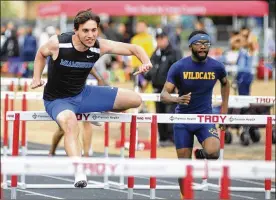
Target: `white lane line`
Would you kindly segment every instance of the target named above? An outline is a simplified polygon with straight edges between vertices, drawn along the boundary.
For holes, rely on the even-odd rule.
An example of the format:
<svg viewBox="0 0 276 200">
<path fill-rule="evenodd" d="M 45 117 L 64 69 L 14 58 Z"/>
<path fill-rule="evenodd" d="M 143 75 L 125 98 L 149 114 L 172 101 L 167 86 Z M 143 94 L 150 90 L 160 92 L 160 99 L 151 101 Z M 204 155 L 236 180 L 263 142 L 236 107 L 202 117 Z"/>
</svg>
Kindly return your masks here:
<svg viewBox="0 0 276 200">
<path fill-rule="evenodd" d="M 127 194 L 129 193 L 126 191 L 125 191 L 118 189 L 113 188 L 109 188 L 108 190 L 115 191 Z M 139 193 L 133 192 L 134 195 L 141 196 L 149 198 L 151 196 L 143 194 Z M 93 181 L 89 180 L 89 183 L 99 184 L 102 182 Z M 154 198 L 157 199 L 164 199 L 166 198 L 156 197 Z"/>
<path fill-rule="evenodd" d="M 178 182 L 166 181 L 167 180 L 158 179 L 157 177 L 156 181 L 161 183 L 165 183 L 173 185 L 178 185 Z M 143 179 L 147 180 L 151 179 L 150 178 L 139 176 L 135 176 L 135 178 Z"/>
<path fill-rule="evenodd" d="M 231 193 L 230 194 L 230 195 L 236 197 L 240 197 L 250 199 L 257 199 L 255 198 L 247 196 L 239 195 L 238 195 Z M 161 179 L 157 179 L 157 182 L 172 184 L 177 184 L 177 183 L 170 181 L 163 180 Z M 136 179 L 136 177 L 142 179 L 146 179 L 146 180 L 150 178 L 138 176 L 135 176 Z M 220 193 L 218 192 L 213 190 L 209 190 L 207 191 L 211 192 Z M 250 180 L 249 182 L 251 183 Z M 193 183 L 196 184 L 198 183 Z M 241 181 L 243 181 L 242 179 Z"/>
<path fill-rule="evenodd" d="M 58 177 L 46 175 L 40 175 L 42 176 L 64 181 L 75 182 L 71 179 L 70 179 Z M 247 199 L 255 199 L 257 198 L 247 196 L 239 195 L 231 193 L 229 194 L 234 197 L 239 197 Z M 124 193 L 128 194 L 127 193 L 129 192 L 115 189 L 107 189 L 110 190 L 116 191 Z M 138 193 L 133 193 L 133 194 L 145 197 L 151 197 L 148 195 L 146 195 Z M 92 182 L 96 184 L 100 184 L 102 182 L 92 181 L 91 180 L 88 182 Z M 212 190 L 207 190 L 210 192 L 219 193 L 218 191 Z M 162 180 L 160 181 L 164 182 L 173 183 L 173 182 Z M 147 179 L 149 178 L 143 177 L 136 177 L 139 178 L 143 179 Z M 156 199 L 163 199 L 165 198 L 156 197 Z"/>
<path fill-rule="evenodd" d="M 249 180 L 237 179 L 233 179 L 231 180 L 238 181 L 248 183 L 258 185 L 263 186 L 266 184 L 262 183 L 255 181 Z"/>
<path fill-rule="evenodd" d="M 54 176 L 44 175 L 39 175 L 42 176 L 55 179 L 60 180 L 71 182 L 74 182 L 74 180 L 65 178 L 58 177 Z M 115 191 L 123 193 L 127 193 L 126 194 L 129 192 L 117 189 L 110 188 L 106 190 L 108 190 Z M 151 196 L 143 194 L 139 193 L 132 192 L 134 193 L 132 194 L 139 196 L 151 198 L 149 197 Z M 102 184 L 101 182 L 89 180 L 90 184 L 92 181 L 92 183 L 97 184 Z M 164 199 L 166 198 L 156 197 L 154 198 L 159 199 Z"/>
<path fill-rule="evenodd" d="M 247 196 L 239 195 L 230 193 L 230 195 L 236 197 L 240 197 L 244 199 L 255 199 L 257 198 Z M 209 192 L 220 193 L 219 191 L 212 190 L 208 190 Z"/>
<path fill-rule="evenodd" d="M 133 192 L 133 195 L 141 196 L 149 198 L 151 197 L 149 195 L 145 195 L 140 193 Z M 127 194 L 129 193 L 127 191 L 123 191 L 118 189 L 112 189 L 114 188 L 108 190 L 110 190 L 120 192 Z M 156 197 L 155 195 L 155 199 L 165 199 L 167 198 Z"/>
<path fill-rule="evenodd" d="M 64 198 L 53 196 L 40 193 L 30 191 L 18 189 L 15 190 L 17 191 L 21 191 L 19 192 L 27 193 L 29 195 L 33 195 L 46 197 L 54 199 L 64 199 Z M 6 188 L 10 190 L 12 189 L 10 188 Z"/>
<path fill-rule="evenodd" d="M 74 180 L 60 177 L 53 176 L 47 175 L 39 175 L 41 176 L 51 178 L 53 179 L 65 181 L 74 183 Z"/>
</svg>

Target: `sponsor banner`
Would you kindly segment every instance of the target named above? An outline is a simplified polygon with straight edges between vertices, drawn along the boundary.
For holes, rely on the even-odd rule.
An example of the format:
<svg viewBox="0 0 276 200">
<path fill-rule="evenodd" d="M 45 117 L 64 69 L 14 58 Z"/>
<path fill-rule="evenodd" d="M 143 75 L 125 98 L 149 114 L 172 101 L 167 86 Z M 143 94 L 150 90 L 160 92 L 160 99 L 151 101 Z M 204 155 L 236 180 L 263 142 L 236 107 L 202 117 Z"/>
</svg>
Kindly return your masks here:
<svg viewBox="0 0 276 200">
<path fill-rule="evenodd" d="M 44 113 L 33 113 L 32 116 L 33 120 L 40 121 L 51 121 L 52 119 L 46 112 Z M 20 115 L 22 116 L 22 118 L 26 117 L 24 116 L 25 114 Z M 30 116 L 25 116 L 28 117 Z"/>
<path fill-rule="evenodd" d="M 256 99 L 256 103 L 261 104 L 275 104 L 275 102 L 276 98 L 274 97 L 257 97 Z"/>
<path fill-rule="evenodd" d="M 152 116 L 154 115 L 150 115 L 145 114 L 141 115 L 137 115 L 136 118 L 137 122 L 140 123 L 151 123 L 152 121 Z"/>
<path fill-rule="evenodd" d="M 100 176 L 104 176 L 105 174 L 114 175 L 118 173 L 118 170 L 119 168 L 122 169 L 122 165 L 118 164 L 100 163 L 81 163 L 73 162 L 74 170 L 75 171 L 83 171 L 87 174 L 85 175 Z"/>
<path fill-rule="evenodd" d="M 131 120 L 131 116 L 130 114 L 116 113 L 84 113 L 82 114 L 76 114 L 77 120 L 84 121 L 90 121 L 107 122 L 130 122 Z"/>
<path fill-rule="evenodd" d="M 267 124 L 267 117 L 272 117 L 272 123 L 275 124 L 275 116 L 273 115 L 217 115 L 209 114 L 211 115 L 205 114 L 159 114 L 158 113 L 157 118 L 158 123 L 175 123 L 196 124 L 200 123 L 209 124 L 214 124 L 212 123 L 219 124 Z"/>
<path fill-rule="evenodd" d="M 216 178 L 221 177 L 222 168 L 226 165 L 229 169 L 230 178 L 240 178 L 249 179 L 253 177 L 260 179 L 275 179 L 275 161 L 253 161 L 231 160 L 220 162 L 210 160 L 206 161 L 202 160 L 181 160 L 164 158 L 151 160 L 149 159 L 136 159 L 126 158 L 123 160 L 120 158 L 86 158 L 74 159 L 67 157 L 52 158 L 48 157 L 36 157 L 28 156 L 28 159 L 20 157 L 9 157 L 11 156 L 1 158 L 1 173 L 8 175 L 18 175 L 22 174 L 31 175 L 43 174 L 48 175 L 55 175 L 57 174 L 69 176 L 73 175 L 78 171 L 85 171 L 87 175 L 104 176 L 102 175 L 114 176 L 118 176 L 122 175 L 127 176 L 144 176 L 167 177 L 182 177 L 186 175 L 186 170 L 184 170 L 188 165 L 192 165 L 194 170 L 194 178 L 200 178 L 204 175 L 206 166 L 208 166 L 208 176 L 211 178 Z"/>
<path fill-rule="evenodd" d="M 157 114 L 157 123 L 178 123 L 195 124 L 199 123 L 210 124 L 257 124 L 267 124 L 267 118 L 272 116 L 272 123 L 275 124 L 275 115 L 224 115 L 202 114 Z M 133 114 L 129 113 L 84 113 L 82 114 L 76 114 L 77 120 L 82 121 L 88 121 L 111 122 L 131 122 L 131 117 L 132 119 Z M 38 112 L 30 111 L 7 111 L 7 121 L 13 121 L 15 117 L 15 113 L 20 113 L 20 120 L 31 121 L 46 121 L 53 120 L 49 116 L 45 111 L 36 111 Z M 151 123 L 153 114 L 137 114 L 136 119 L 137 123 Z"/>
<path fill-rule="evenodd" d="M 17 112 L 15 111 L 8 111 L 7 114 L 7 121 L 11 121 L 15 120 L 15 114 L 18 113 L 20 114 L 20 120 L 25 121 L 52 121 L 52 118 L 44 111 L 24 111 L 26 112 L 22 111 Z"/>
<path fill-rule="evenodd" d="M 7 121 L 11 121 L 15 119 L 15 113 L 11 111 L 8 111 L 6 115 L 6 117 Z"/>
<path fill-rule="evenodd" d="M 270 104 L 275 104 L 275 102 L 276 98 L 273 96 L 229 96 L 229 106 L 232 105 L 238 104 L 242 105 L 255 104 L 267 104 L 272 105 Z M 216 96 L 216 95 L 212 97 L 213 102 L 218 103 L 222 102 L 222 97 L 220 96 Z"/>
</svg>

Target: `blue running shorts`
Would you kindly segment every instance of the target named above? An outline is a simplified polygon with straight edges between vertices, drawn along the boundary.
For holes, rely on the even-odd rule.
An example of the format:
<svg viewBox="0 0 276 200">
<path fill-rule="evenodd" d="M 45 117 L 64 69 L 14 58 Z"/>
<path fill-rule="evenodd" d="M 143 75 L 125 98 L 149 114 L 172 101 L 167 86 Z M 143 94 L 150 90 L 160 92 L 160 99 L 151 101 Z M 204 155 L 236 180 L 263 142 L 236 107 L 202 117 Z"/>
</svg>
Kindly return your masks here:
<svg viewBox="0 0 276 200">
<path fill-rule="evenodd" d="M 187 148 L 193 148 L 194 139 L 194 135 L 196 136 L 200 144 L 207 138 L 210 137 L 215 137 L 219 139 L 219 138 L 215 124 L 174 124 L 174 144 L 175 142 L 176 149 Z"/>
<path fill-rule="evenodd" d="M 48 101 L 44 100 L 44 104 L 46 112 L 47 112 L 52 119 L 56 121 L 56 117 L 57 117 L 59 113 L 65 110 L 70 110 L 75 113 L 99 112 L 103 112 L 112 110 L 114 105 L 115 99 L 117 94 L 118 88 L 114 87 L 104 86 L 91 86 L 86 85 L 82 92 L 76 96 L 65 98 L 60 99 L 56 99 L 52 101 Z"/>
</svg>

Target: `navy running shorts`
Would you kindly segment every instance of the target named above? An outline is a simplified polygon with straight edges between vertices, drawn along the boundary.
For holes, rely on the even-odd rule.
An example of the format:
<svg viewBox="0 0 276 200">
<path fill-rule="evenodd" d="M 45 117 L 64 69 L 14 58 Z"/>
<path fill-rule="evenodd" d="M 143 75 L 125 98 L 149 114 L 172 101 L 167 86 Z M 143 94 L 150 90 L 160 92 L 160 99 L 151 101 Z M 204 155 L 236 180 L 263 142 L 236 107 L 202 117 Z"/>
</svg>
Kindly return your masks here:
<svg viewBox="0 0 276 200">
<path fill-rule="evenodd" d="M 48 101 L 44 100 L 44 104 L 46 112 L 48 113 L 51 118 L 57 122 L 56 119 L 59 113 L 65 110 L 70 110 L 75 113 L 102 112 L 109 111 L 113 109 L 114 104 L 118 89 L 118 88 L 114 87 L 104 86 L 91 86 L 86 85 L 82 92 L 76 96 L 65 98 L 60 99 L 56 99 L 52 101 Z"/>
<path fill-rule="evenodd" d="M 174 124 L 173 131 L 174 129 L 174 141 L 176 149 L 187 148 L 193 148 L 194 138 L 194 134 L 196 137 L 201 145 L 203 141 L 209 137 L 215 137 L 219 139 L 219 138 L 215 124 Z"/>
</svg>

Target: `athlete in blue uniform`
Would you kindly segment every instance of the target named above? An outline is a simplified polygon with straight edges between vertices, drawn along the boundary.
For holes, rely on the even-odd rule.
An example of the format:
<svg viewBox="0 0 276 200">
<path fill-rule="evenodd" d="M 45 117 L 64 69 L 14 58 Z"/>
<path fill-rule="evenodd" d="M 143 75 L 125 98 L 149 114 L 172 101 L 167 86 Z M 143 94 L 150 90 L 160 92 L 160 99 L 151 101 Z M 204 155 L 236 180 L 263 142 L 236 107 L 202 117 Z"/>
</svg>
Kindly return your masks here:
<svg viewBox="0 0 276 200">
<path fill-rule="evenodd" d="M 161 101 L 165 103 L 178 103 L 176 109 L 176 113 L 189 114 L 212 114 L 212 93 L 215 83 L 219 80 L 221 84 L 222 105 L 221 112 L 222 114 L 226 114 L 228 109 L 228 100 L 230 87 L 226 76 L 226 72 L 223 64 L 207 56 L 211 44 L 209 35 L 203 31 L 193 31 L 189 38 L 189 47 L 193 55 L 191 56 L 183 58 L 172 65 L 168 73 L 167 80 L 163 88 L 161 95 Z M 203 148 L 195 151 L 196 158 L 201 159 L 217 159 L 219 156 L 220 143 L 215 124 L 174 124 L 174 139 L 177 152 L 178 158 L 191 158 L 194 139 L 194 134 L 197 138 Z M 174 97 L 170 95 L 176 87 L 178 89 L 179 97 Z"/>
<path fill-rule="evenodd" d="M 31 84 L 32 89 L 42 86 L 44 83 L 41 79 L 42 72 L 45 66 L 46 58 L 50 55 L 48 78 L 43 97 L 46 111 L 58 124 L 64 130 L 64 142 L 67 155 L 73 157 L 81 157 L 81 150 L 78 138 L 79 132 L 78 122 L 75 113 L 101 112 L 113 110 L 114 111 L 121 111 L 126 109 L 139 107 L 142 101 L 141 97 L 133 91 L 114 87 L 102 86 L 90 86 L 86 85 L 86 80 L 95 63 L 101 55 L 109 53 L 129 56 L 132 55 L 136 56 L 143 64 L 136 73 L 137 74 L 150 70 L 152 67 L 150 60 L 145 51 L 137 45 L 117 42 L 98 38 L 98 30 L 100 22 L 100 18 L 92 13 L 90 9 L 81 11 L 76 15 L 74 22 L 74 33 L 65 33 L 58 36 L 56 35 L 52 36 L 47 43 L 38 49 L 34 63 L 34 69 L 33 80 Z M 77 172 L 75 176 L 75 187 L 86 187 L 87 183 L 85 174 Z"/>
</svg>

